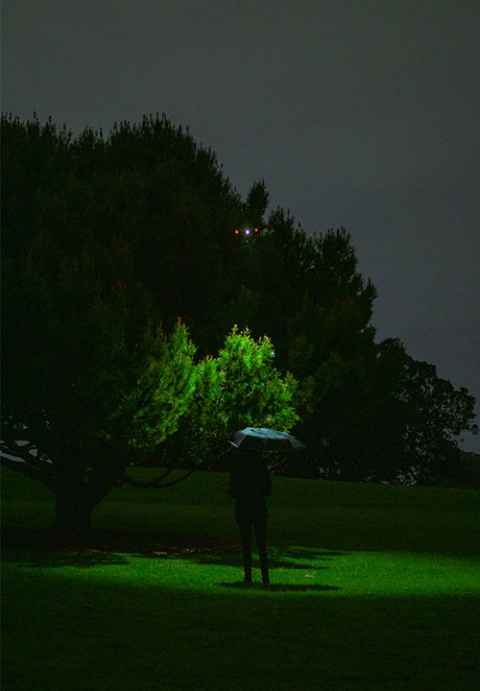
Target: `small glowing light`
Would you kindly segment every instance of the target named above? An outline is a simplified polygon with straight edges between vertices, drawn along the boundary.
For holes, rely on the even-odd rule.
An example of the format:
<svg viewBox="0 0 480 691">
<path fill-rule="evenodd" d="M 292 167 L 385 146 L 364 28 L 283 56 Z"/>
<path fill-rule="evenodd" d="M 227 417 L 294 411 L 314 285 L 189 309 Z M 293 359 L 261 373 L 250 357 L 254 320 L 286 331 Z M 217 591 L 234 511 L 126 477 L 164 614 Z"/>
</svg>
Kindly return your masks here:
<svg viewBox="0 0 480 691">
<path fill-rule="evenodd" d="M 257 233 L 259 232 L 259 229 L 257 228 L 255 228 L 254 232 Z"/>
<path fill-rule="evenodd" d="M 248 235 L 250 235 L 251 231 L 249 228 L 246 228 L 245 230 L 245 234 Z"/>
<path fill-rule="evenodd" d="M 239 235 L 240 232 L 239 229 L 236 228 L 234 231 L 235 234 L 238 235 Z"/>
</svg>

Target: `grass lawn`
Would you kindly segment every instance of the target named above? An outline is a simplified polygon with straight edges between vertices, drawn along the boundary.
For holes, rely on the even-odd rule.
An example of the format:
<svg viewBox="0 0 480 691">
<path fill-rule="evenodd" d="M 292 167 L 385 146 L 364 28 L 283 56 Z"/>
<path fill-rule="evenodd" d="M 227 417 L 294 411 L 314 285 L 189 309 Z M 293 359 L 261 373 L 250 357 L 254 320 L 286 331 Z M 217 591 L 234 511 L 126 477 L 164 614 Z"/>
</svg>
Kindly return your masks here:
<svg viewBox="0 0 480 691">
<path fill-rule="evenodd" d="M 197 473 L 173 488 L 162 490 L 117 489 L 96 509 L 91 544 L 83 550 L 54 550 L 45 539 L 45 530 L 54 515 L 50 494 L 36 483 L 2 469 L 3 519 L 3 691 L 118 691 L 169 690 L 228 691 L 364 690 L 475 691 L 480 688 L 480 490 L 393 488 L 368 484 L 299 480 L 274 477 L 269 512 L 269 543 L 272 588 L 243 588 L 239 540 L 227 491 L 226 473 Z"/>
</svg>

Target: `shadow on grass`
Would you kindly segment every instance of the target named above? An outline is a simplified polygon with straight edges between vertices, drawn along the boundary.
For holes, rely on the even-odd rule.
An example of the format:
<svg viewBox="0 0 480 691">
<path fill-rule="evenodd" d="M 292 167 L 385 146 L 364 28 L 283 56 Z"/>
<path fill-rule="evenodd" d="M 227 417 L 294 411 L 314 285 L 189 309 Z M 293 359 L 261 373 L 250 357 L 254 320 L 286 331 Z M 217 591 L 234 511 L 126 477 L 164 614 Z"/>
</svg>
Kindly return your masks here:
<svg viewBox="0 0 480 691">
<path fill-rule="evenodd" d="M 240 567 L 242 563 L 241 549 L 239 545 L 235 551 L 213 551 L 206 552 L 200 551 L 189 554 L 178 553 L 173 556 L 177 559 L 188 559 L 199 565 L 235 566 Z M 318 566 L 311 563 L 290 561 L 289 558 L 292 557 L 288 549 L 280 550 L 271 547 L 268 551 L 269 557 L 269 564 L 271 568 L 279 569 L 304 570 L 316 571 L 326 569 L 326 566 Z M 252 564 L 254 568 L 260 564 L 254 549 Z M 144 556 L 149 557 L 150 555 L 144 553 L 138 556 Z M 317 558 L 321 558 L 324 554 L 320 554 Z M 325 553 L 326 557 L 330 553 Z"/>
<path fill-rule="evenodd" d="M 260 590 L 264 592 L 297 592 L 320 591 L 337 591 L 341 589 L 337 586 L 321 585 L 280 584 L 282 583 L 271 584 L 267 587 L 254 583 L 251 585 L 246 586 L 242 581 L 238 582 L 222 582 L 218 583 L 219 586 L 244 590 Z"/>
<path fill-rule="evenodd" d="M 338 551 L 314 548 L 307 548 L 303 547 L 291 546 L 288 550 L 288 554 L 290 558 L 316 559 L 320 558 L 341 556 L 345 556 L 349 552 L 343 551 Z"/>
<path fill-rule="evenodd" d="M 43 568 L 72 566 L 85 567 L 116 565 L 125 565 L 129 563 L 128 556 L 159 560 L 178 559 L 186 559 L 200 565 L 232 566 L 242 568 L 241 543 L 220 541 L 205 537 L 195 536 L 187 536 L 179 537 L 151 535 L 98 531 L 92 531 L 82 544 L 71 544 L 58 541 L 57 537 L 49 531 L 14 528 L 4 531 L 3 540 L 3 558 L 5 562 L 13 562 L 26 568 L 39 567 Z M 338 556 L 346 556 L 348 552 L 291 546 L 282 548 L 273 546 L 268 549 L 270 568 L 277 569 L 318 571 L 329 567 L 313 565 L 311 560 L 328 559 Z M 253 549 L 253 567 L 258 566 L 257 552 Z"/>
<path fill-rule="evenodd" d="M 63 568 L 67 566 L 71 566 L 85 568 L 103 565 L 103 566 L 128 565 L 129 560 L 118 554 L 101 552 L 97 550 L 90 550 L 86 549 L 78 552 L 51 553 L 43 555 L 38 553 L 34 555 L 30 554 L 28 560 L 22 560 L 17 564 L 21 568 L 32 568 L 36 567 L 47 568 Z"/>
</svg>

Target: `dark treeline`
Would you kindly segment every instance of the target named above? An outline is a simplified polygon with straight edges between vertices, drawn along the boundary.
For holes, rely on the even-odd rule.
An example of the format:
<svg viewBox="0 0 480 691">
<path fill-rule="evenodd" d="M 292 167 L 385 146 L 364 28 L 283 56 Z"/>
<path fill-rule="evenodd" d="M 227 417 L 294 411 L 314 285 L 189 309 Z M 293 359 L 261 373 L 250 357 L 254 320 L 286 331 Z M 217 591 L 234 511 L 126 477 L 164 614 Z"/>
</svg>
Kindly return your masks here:
<svg viewBox="0 0 480 691">
<path fill-rule="evenodd" d="M 138 381 L 140 365 L 153 347 L 157 326 L 170 333 L 179 318 L 186 325 L 199 357 L 216 354 L 232 326 L 248 327 L 255 336 L 269 335 L 275 349 L 276 365 L 282 373 L 291 372 L 299 383 L 294 400 L 300 419 L 293 432 L 305 441 L 309 452 L 288 471 L 348 480 L 394 481 L 400 477 L 422 483 L 433 483 L 444 477 L 458 477 L 461 466 L 456 436 L 465 431 L 475 431 L 473 395 L 437 376 L 435 366 L 411 358 L 398 338 L 377 343 L 371 322 L 376 294 L 374 284 L 360 275 L 350 235 L 343 227 L 309 237 L 289 213 L 278 207 L 266 217 L 269 196 L 263 180 L 254 182 L 244 201 L 222 171 L 214 152 L 197 144 L 187 130 L 173 125 L 166 117 L 144 117 L 140 124 L 116 123 L 108 137 L 87 127 L 78 137 L 49 120 L 45 124 L 2 115 L 3 302 L 3 422 L 11 430 L 41 417 L 45 437 L 53 416 L 72 437 L 87 427 L 93 437 L 98 420 L 108 417 L 114 397 Z M 122 453 L 120 422 L 117 435 L 106 436 L 102 441 L 113 465 Z M 82 397 L 72 398 L 67 374 L 73 366 L 86 387 Z M 169 453 L 180 452 L 184 445 L 182 424 L 162 445 Z M 235 235 L 232 229 L 247 224 L 266 228 L 253 238 Z M 89 380 L 86 373 L 92 362 L 103 364 Z M 96 453 L 78 446 L 67 454 Z"/>
</svg>

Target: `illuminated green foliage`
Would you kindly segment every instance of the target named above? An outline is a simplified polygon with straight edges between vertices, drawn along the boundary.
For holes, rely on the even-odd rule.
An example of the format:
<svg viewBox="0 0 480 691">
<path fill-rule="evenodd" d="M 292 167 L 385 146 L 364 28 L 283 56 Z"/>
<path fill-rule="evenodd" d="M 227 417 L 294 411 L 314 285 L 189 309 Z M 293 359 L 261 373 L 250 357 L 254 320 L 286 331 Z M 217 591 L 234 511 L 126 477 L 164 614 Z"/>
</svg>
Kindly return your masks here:
<svg viewBox="0 0 480 691">
<path fill-rule="evenodd" d="M 171 335 L 167 339 L 159 329 L 154 337 L 151 349 L 147 357 L 147 362 L 132 390 L 125 398 L 115 416 L 117 420 L 125 421 L 131 431 L 128 441 L 132 448 L 154 453 L 166 438 L 177 430 L 180 418 L 188 411 L 195 390 L 197 377 L 193 360 L 196 348 L 188 337 L 188 330 L 179 320 Z"/>
<path fill-rule="evenodd" d="M 184 436 L 190 455 L 200 461 L 209 459 L 215 464 L 215 455 L 220 456 L 226 451 L 226 441 L 233 432 L 246 426 L 269 427 L 288 432 L 299 420 L 294 400 L 298 383 L 291 373 L 282 374 L 274 365 L 275 353 L 271 340 L 266 336 L 255 339 L 248 328 L 241 330 L 234 324 L 216 358 L 208 356 L 197 364 L 197 386 L 190 410 L 181 431 Z"/>
<path fill-rule="evenodd" d="M 218 355 L 218 366 L 223 377 L 223 405 L 229 413 L 229 420 L 231 429 L 238 429 L 244 426 L 260 426 L 271 427 L 284 431 L 289 431 L 299 419 L 293 403 L 297 382 L 290 372 L 283 376 L 274 366 L 275 352 L 269 336 L 264 336 L 255 341 L 247 327 L 241 332 L 235 324 Z"/>
</svg>

